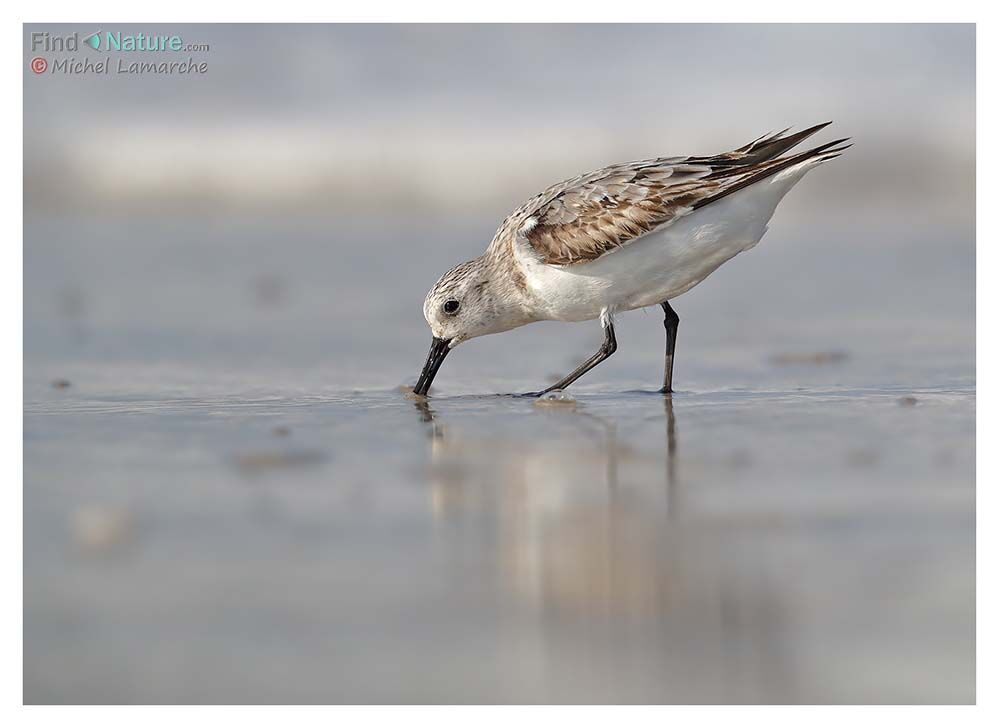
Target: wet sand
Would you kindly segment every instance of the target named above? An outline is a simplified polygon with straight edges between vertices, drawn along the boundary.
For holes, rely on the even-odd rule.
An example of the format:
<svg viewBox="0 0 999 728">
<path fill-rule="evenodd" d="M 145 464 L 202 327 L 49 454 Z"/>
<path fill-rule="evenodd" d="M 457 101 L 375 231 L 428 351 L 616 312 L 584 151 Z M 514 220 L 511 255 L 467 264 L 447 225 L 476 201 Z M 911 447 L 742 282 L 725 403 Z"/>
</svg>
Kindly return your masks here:
<svg viewBox="0 0 999 728">
<path fill-rule="evenodd" d="M 973 247 L 962 231 L 876 245 L 829 230 L 828 239 L 773 235 L 680 300 L 675 397 L 654 394 L 661 372 L 662 325 L 651 311 L 621 318 L 618 354 L 570 390 L 574 401 L 537 406 L 534 400 L 492 393 L 528 391 L 571 368 L 599 342 L 599 327 L 543 325 L 469 344 L 448 359 L 429 400 L 407 397 L 429 342 L 417 308 L 440 260 L 468 246 L 469 235 L 446 240 L 429 261 L 414 253 L 402 276 L 384 282 L 377 262 L 328 240 L 325 226 L 296 231 L 295 254 L 271 248 L 279 229 L 170 227 L 141 249 L 103 229 L 32 223 L 25 239 L 25 702 L 966 702 L 974 699 L 974 338 Z"/>
</svg>

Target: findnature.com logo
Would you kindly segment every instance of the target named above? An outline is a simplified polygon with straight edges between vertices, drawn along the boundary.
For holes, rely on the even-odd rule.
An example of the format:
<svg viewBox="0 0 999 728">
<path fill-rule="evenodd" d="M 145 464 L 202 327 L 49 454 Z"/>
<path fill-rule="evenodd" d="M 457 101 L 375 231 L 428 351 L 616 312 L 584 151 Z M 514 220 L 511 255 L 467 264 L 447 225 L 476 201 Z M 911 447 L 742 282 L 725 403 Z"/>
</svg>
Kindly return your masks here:
<svg viewBox="0 0 999 728">
<path fill-rule="evenodd" d="M 183 53 L 208 52 L 211 47 L 206 43 L 186 43 L 178 34 L 124 33 L 120 31 L 96 31 L 82 37 L 77 33 L 65 35 L 54 35 L 44 31 L 31 33 L 31 53 L 77 53 L 83 45 L 99 53 Z M 48 72 L 69 75 L 92 74 L 202 74 L 207 72 L 208 65 L 207 61 L 196 62 L 192 56 L 185 60 L 131 61 L 123 58 L 95 60 L 91 58 L 56 58 L 50 64 L 44 57 L 36 56 L 31 60 L 30 67 L 37 74 Z"/>
</svg>

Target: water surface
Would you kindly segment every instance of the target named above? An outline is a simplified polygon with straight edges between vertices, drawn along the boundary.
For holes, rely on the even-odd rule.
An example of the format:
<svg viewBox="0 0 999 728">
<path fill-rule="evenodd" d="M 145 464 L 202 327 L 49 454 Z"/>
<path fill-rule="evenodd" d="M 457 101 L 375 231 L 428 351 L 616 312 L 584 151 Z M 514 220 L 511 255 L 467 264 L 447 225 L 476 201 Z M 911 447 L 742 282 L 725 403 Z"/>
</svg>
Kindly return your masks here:
<svg viewBox="0 0 999 728">
<path fill-rule="evenodd" d="M 25 701 L 30 702 L 811 702 L 966 702 L 974 699 L 974 255 L 969 230 L 925 230 L 903 240 L 881 231 L 789 229 L 772 235 L 673 304 L 681 317 L 674 397 L 657 395 L 664 332 L 654 311 L 621 317 L 618 354 L 572 388 L 574 403 L 550 406 L 499 394 L 537 389 L 596 350 L 599 326 L 543 324 L 467 344 L 447 359 L 429 400 L 407 397 L 430 340 L 418 310 L 423 294 L 446 263 L 479 248 L 481 222 L 407 230 L 413 240 L 436 240 L 421 249 L 399 244 L 400 226 L 286 225 L 254 220 L 199 225 L 166 221 L 139 239 L 129 226 L 28 220 L 25 252 Z M 398 267 L 376 252 L 404 250 Z"/>
</svg>

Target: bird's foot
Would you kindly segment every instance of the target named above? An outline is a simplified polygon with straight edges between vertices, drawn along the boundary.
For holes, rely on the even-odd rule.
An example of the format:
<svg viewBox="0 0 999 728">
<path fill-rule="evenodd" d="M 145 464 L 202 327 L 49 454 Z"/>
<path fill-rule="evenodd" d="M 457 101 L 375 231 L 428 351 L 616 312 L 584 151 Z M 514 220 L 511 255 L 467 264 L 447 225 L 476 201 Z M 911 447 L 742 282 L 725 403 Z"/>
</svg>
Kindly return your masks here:
<svg viewBox="0 0 999 728">
<path fill-rule="evenodd" d="M 550 387 L 542 391 L 524 393 L 516 396 L 527 398 L 539 398 L 549 394 L 565 392 L 564 388 Z"/>
</svg>

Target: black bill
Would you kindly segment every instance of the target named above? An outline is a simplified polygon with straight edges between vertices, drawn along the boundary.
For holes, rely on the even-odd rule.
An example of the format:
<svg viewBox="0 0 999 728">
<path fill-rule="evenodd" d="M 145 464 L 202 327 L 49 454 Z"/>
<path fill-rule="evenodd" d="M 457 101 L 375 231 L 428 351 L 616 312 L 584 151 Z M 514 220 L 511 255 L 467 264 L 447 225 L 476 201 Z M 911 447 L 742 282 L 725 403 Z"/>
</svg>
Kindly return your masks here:
<svg viewBox="0 0 999 728">
<path fill-rule="evenodd" d="M 414 393 L 420 395 L 426 395 L 440 367 L 450 350 L 449 346 L 452 340 L 448 339 L 433 337 L 430 349 L 427 359 L 421 374 L 414 388 Z"/>
</svg>

